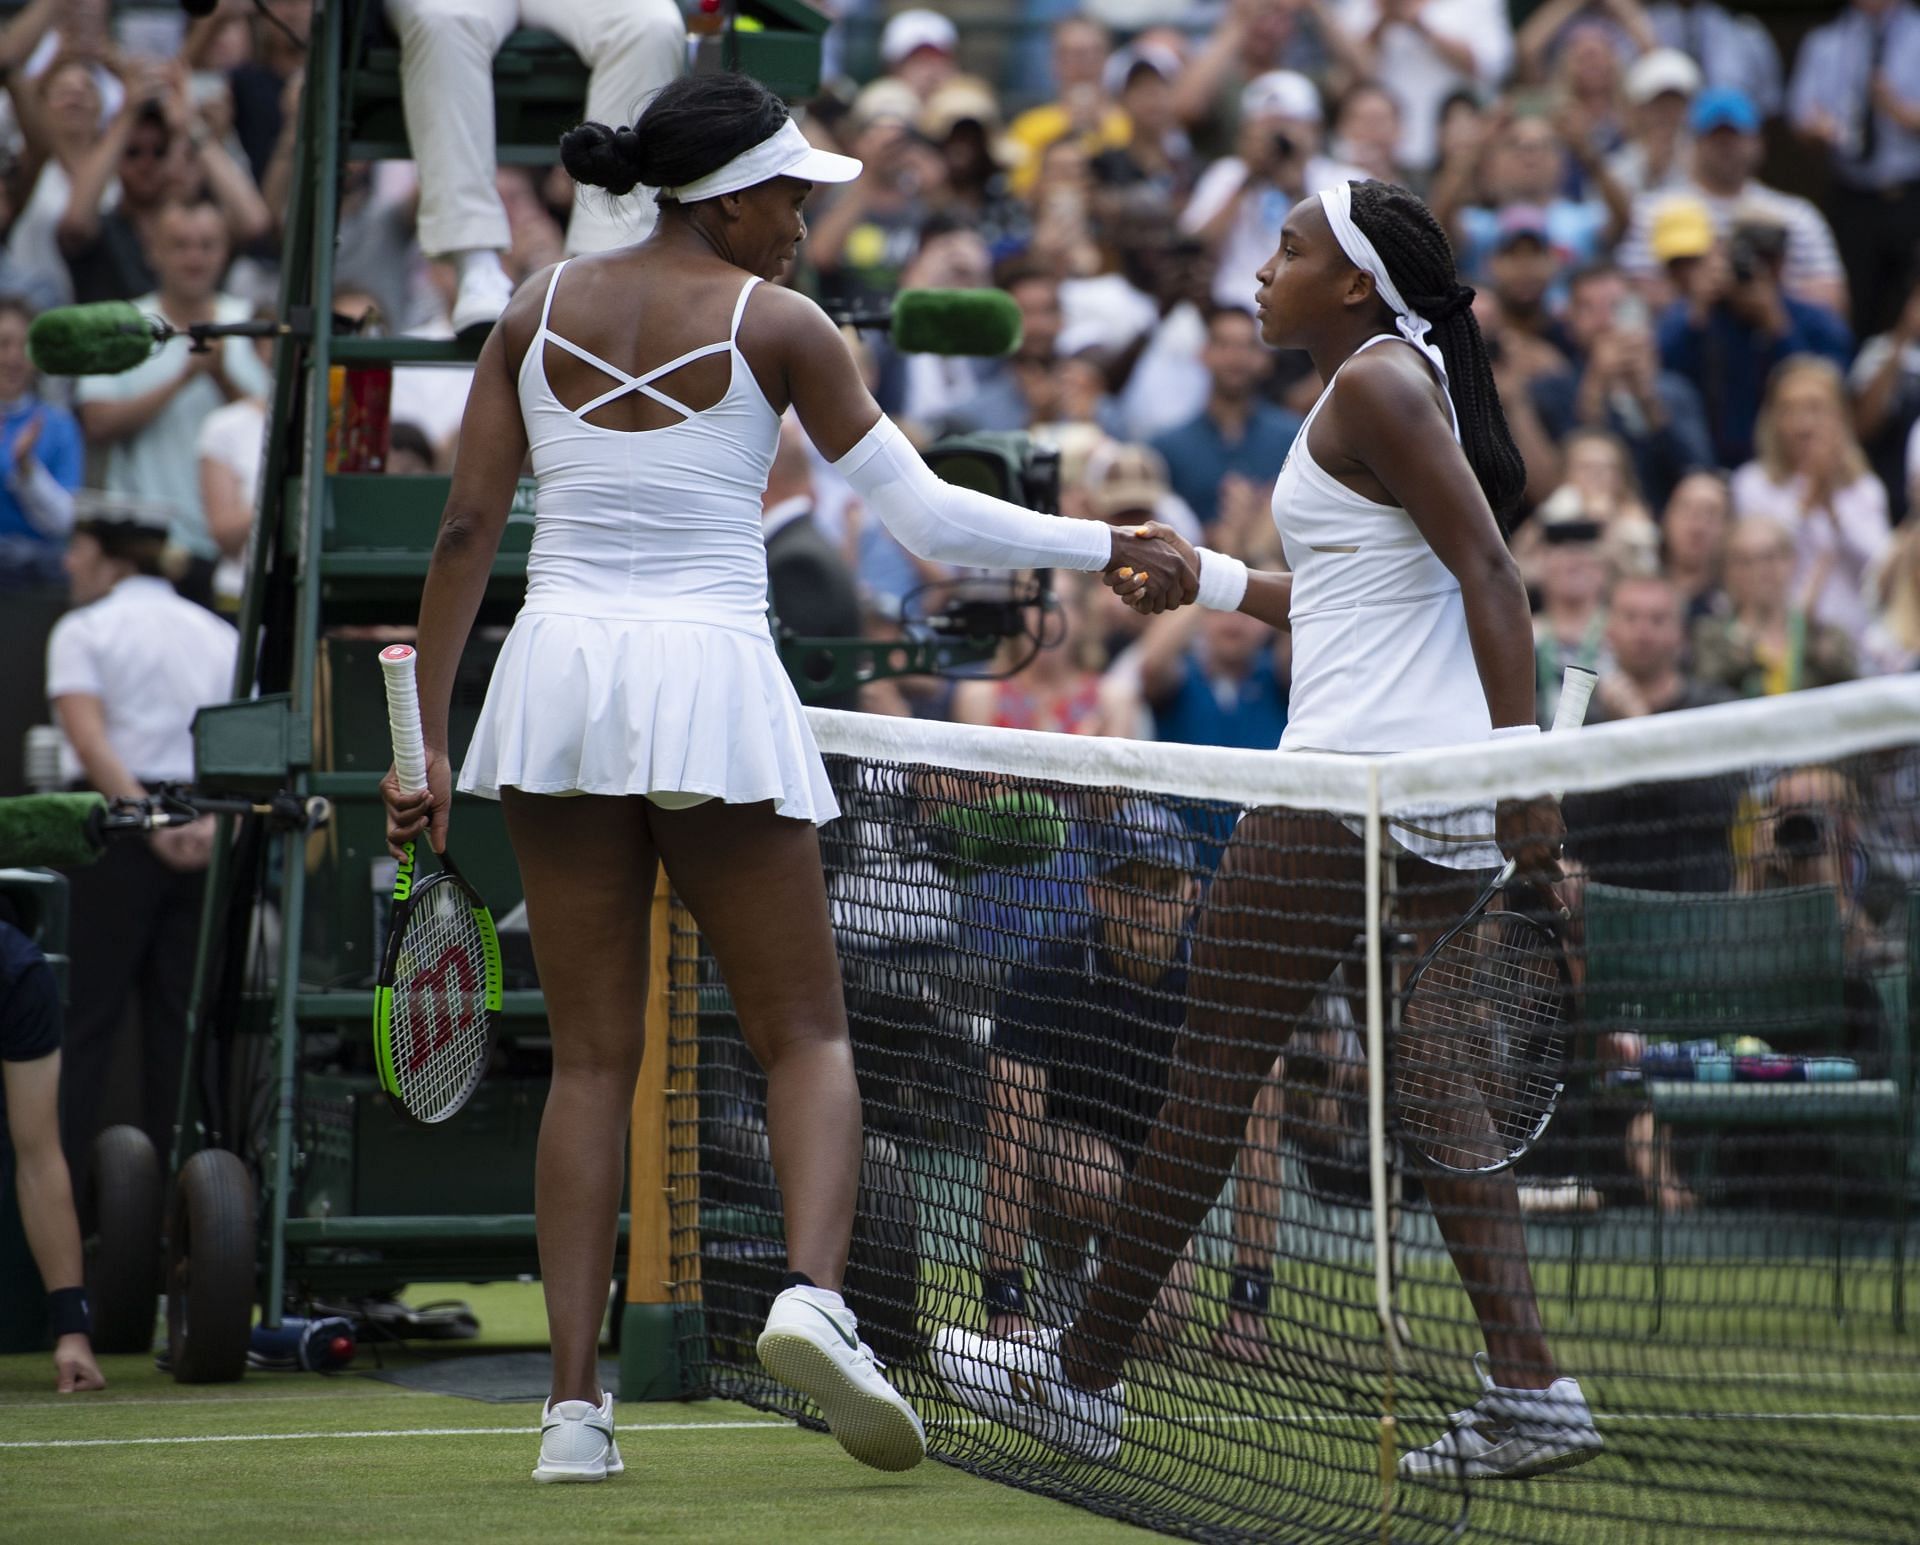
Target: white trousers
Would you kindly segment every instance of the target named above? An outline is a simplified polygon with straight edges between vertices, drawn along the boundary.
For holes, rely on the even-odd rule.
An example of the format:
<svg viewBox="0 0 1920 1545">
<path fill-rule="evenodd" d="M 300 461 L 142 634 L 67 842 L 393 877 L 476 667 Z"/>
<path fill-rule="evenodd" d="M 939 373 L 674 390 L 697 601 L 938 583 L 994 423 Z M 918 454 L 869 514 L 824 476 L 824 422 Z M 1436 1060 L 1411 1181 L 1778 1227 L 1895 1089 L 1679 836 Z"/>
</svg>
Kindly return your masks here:
<svg viewBox="0 0 1920 1545">
<path fill-rule="evenodd" d="M 475 248 L 506 250 L 510 244 L 508 221 L 496 190 L 495 122 L 491 67 L 493 58 L 517 23 L 552 32 L 570 46 L 591 69 L 583 117 L 616 126 L 631 123 L 650 95 L 686 68 L 685 25 L 675 0 L 386 0 L 387 14 L 401 41 L 403 108 L 422 188 L 417 231 L 424 251 L 435 256 Z M 602 190 L 586 189 L 577 194 L 566 243 L 569 253 L 599 251 L 637 241 L 651 229 L 657 212 L 650 194 L 641 189 L 615 200 Z"/>
</svg>

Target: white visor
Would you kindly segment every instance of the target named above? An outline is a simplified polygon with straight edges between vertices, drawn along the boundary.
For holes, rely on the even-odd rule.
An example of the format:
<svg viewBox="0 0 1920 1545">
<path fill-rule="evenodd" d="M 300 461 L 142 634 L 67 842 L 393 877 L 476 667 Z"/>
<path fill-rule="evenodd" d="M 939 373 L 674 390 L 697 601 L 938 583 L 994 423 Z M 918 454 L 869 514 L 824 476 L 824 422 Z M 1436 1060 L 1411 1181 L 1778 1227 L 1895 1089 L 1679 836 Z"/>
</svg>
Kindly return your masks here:
<svg viewBox="0 0 1920 1545">
<path fill-rule="evenodd" d="M 789 118 L 775 134 L 738 155 L 714 171 L 687 184 L 659 189 L 660 198 L 689 203 L 743 190 L 783 175 L 814 183 L 845 183 L 857 178 L 864 166 L 857 158 L 814 148 L 797 124 Z"/>
</svg>

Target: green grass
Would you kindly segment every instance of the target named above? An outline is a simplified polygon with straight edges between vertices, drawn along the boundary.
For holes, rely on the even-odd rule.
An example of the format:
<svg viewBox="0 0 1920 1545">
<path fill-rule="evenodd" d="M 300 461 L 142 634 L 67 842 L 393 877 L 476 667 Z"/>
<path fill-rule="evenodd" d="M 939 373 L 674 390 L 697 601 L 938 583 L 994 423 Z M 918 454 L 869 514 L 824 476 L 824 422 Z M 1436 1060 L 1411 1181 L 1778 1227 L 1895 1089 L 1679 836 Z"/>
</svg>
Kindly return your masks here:
<svg viewBox="0 0 1920 1545">
<path fill-rule="evenodd" d="M 65 1398 L 52 1392 L 50 1359 L 38 1355 L 0 1357 L 0 1443 L 88 1443 L 88 1447 L 0 1447 L 0 1540 L 69 1545 L 370 1540 L 468 1545 L 521 1540 L 548 1545 L 613 1538 L 708 1542 L 841 1541 L 1027 1542 L 1068 1545 L 1144 1537 L 1136 1530 L 930 1462 L 904 1475 L 882 1475 L 853 1463 L 826 1437 L 729 1401 L 618 1407 L 625 1476 L 595 1487 L 538 1487 L 527 1478 L 537 1449 L 536 1406 L 491 1404 L 424 1394 L 353 1375 L 252 1374 L 235 1386 L 178 1386 L 144 1357 L 106 1358 L 107 1392 Z M 537 1286 L 445 1289 L 472 1302 L 483 1320 L 486 1350 L 545 1341 Z M 225 1437 L 240 1442 L 128 1442 Z"/>
</svg>

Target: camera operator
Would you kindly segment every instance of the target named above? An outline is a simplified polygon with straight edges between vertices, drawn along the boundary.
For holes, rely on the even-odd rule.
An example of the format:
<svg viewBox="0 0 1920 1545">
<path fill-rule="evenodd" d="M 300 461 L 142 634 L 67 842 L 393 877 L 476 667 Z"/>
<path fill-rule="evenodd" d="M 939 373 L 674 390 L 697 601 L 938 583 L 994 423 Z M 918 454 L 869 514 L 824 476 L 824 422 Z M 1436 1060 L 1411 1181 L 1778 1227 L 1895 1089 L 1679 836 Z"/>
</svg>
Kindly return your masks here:
<svg viewBox="0 0 1920 1545">
<path fill-rule="evenodd" d="M 1212 293 L 1220 305 L 1244 308 L 1257 286 L 1257 272 L 1279 247 L 1281 226 L 1294 203 L 1340 181 L 1365 178 L 1363 171 L 1336 163 L 1320 153 L 1324 117 L 1319 91 L 1303 74 L 1278 69 L 1253 79 L 1242 93 L 1238 154 L 1217 160 L 1202 174 L 1180 219 L 1181 232 L 1200 237 L 1218 257 Z"/>
<path fill-rule="evenodd" d="M 1737 224 L 1724 242 L 1710 240 L 1703 217 L 1689 234 L 1707 238 L 1697 243 L 1680 241 L 1677 229 L 1668 232 L 1669 269 L 1680 297 L 1661 320 L 1659 333 L 1662 364 L 1694 385 L 1705 406 L 1717 463 L 1727 467 L 1742 465 L 1753 456 L 1754 431 L 1767 378 L 1779 363 L 1797 353 L 1826 357 L 1844 369 L 1851 352 L 1851 336 L 1834 313 L 1789 295 L 1781 279 L 1787 251 L 1787 232 L 1776 224 Z"/>
</svg>

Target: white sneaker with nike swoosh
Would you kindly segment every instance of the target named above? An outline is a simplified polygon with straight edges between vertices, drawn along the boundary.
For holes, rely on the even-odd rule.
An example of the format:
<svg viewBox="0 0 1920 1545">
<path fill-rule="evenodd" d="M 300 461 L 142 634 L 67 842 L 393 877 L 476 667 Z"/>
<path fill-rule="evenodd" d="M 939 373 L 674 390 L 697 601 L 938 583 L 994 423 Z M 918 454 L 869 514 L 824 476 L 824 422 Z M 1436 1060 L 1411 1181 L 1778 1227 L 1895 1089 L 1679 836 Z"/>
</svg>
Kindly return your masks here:
<svg viewBox="0 0 1920 1545">
<path fill-rule="evenodd" d="M 937 1332 L 931 1350 L 932 1364 L 953 1398 L 966 1409 L 1022 1431 L 1072 1456 L 1105 1464 L 1119 1453 L 1124 1412 L 1124 1386 L 1098 1392 L 1083 1390 L 1067 1381 L 1058 1352 L 1061 1329 L 1035 1329 L 996 1339 L 955 1326 Z"/>
<path fill-rule="evenodd" d="M 1585 1463 L 1600 1454 L 1604 1442 L 1577 1379 L 1561 1378 L 1544 1390 L 1516 1390 L 1497 1386 L 1486 1371 L 1483 1354 L 1473 1359 L 1484 1391 L 1473 1407 L 1450 1417 L 1448 1431 L 1431 1445 L 1402 1454 L 1397 1467 L 1401 1479 L 1468 1480 L 1512 1479 L 1546 1473 Z"/>
<path fill-rule="evenodd" d="M 596 1482 L 624 1472 L 614 1435 L 612 1394 L 604 1392 L 598 1405 L 583 1400 L 554 1403 L 550 1399 L 543 1408 L 540 1462 L 531 1473 L 534 1480 L 541 1483 Z"/>
<path fill-rule="evenodd" d="M 858 1339 L 856 1318 L 837 1293 L 801 1285 L 783 1291 L 774 1301 L 756 1348 L 760 1364 L 778 1381 L 814 1401 L 833 1435 L 848 1454 L 873 1468 L 890 1471 L 908 1470 L 925 1458 L 926 1440 L 921 1420 L 904 1398 L 888 1383 L 873 1352 Z"/>
</svg>

